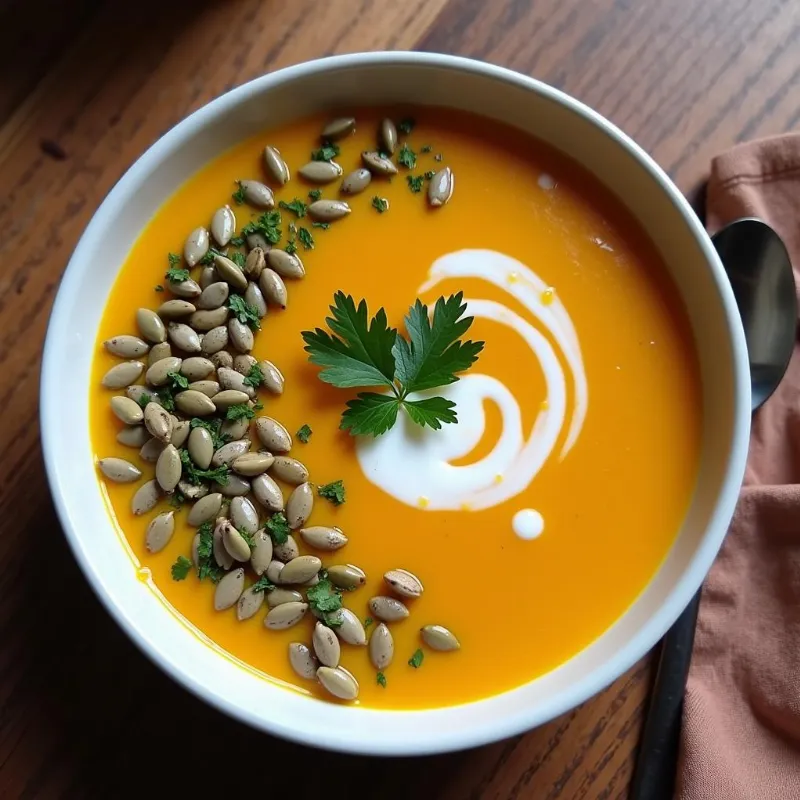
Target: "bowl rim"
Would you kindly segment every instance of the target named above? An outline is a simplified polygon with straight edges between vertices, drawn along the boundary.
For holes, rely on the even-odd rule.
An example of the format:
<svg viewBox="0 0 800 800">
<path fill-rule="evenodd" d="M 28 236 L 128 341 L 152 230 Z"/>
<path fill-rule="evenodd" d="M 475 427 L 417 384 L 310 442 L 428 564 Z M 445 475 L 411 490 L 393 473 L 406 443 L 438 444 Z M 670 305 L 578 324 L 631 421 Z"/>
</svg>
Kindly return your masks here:
<svg viewBox="0 0 800 800">
<path fill-rule="evenodd" d="M 750 386 L 746 344 L 733 294 L 713 244 L 688 202 L 660 166 L 640 146 L 602 115 L 560 90 L 510 69 L 461 56 L 407 51 L 380 51 L 332 56 L 303 62 L 257 77 L 217 97 L 180 121 L 143 152 L 119 179 L 92 216 L 67 265 L 50 316 L 43 353 L 40 383 L 40 421 L 46 473 L 58 518 L 77 563 L 102 604 L 135 645 L 177 683 L 222 712 L 257 729 L 300 743 L 344 752 L 378 755 L 416 755 L 455 751 L 504 739 L 542 724 L 585 702 L 626 672 L 656 644 L 698 591 L 721 545 L 731 519 L 744 474 L 750 428 Z M 653 178 L 681 216 L 706 260 L 726 319 L 733 362 L 734 395 L 729 460 L 709 524 L 688 565 L 659 608 L 618 653 L 548 703 L 490 719 L 483 726 L 453 728 L 441 741 L 420 737 L 418 741 L 351 740 L 344 731 L 334 742 L 322 732 L 309 732 L 300 725 L 291 727 L 263 713 L 239 708 L 219 692 L 211 693 L 159 652 L 105 591 L 100 573 L 93 568 L 82 541 L 71 525 L 68 504 L 58 478 L 62 468 L 53 456 L 59 418 L 54 366 L 59 357 L 58 332 L 77 296 L 80 267 L 96 243 L 115 209 L 126 201 L 141 175 L 149 174 L 165 152 L 248 99 L 285 83 L 324 71 L 376 66 L 386 67 L 421 66 L 464 73 L 513 84 L 563 106 L 600 129 L 626 151 Z M 444 709 L 381 710 L 385 714 L 424 714 Z M 492 702 L 494 695 L 474 702 Z"/>
</svg>

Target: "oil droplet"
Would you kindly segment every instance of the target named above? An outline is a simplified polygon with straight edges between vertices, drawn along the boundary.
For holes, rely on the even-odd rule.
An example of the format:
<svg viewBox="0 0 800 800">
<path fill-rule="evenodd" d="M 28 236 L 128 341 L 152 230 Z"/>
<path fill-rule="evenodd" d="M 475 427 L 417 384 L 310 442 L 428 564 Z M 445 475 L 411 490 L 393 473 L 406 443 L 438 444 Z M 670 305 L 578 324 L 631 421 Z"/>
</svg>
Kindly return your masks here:
<svg viewBox="0 0 800 800">
<path fill-rule="evenodd" d="M 541 402 L 540 406 L 540 410 L 542 411 L 546 411 L 550 408 L 549 404 L 549 400 L 546 399 Z"/>
<path fill-rule="evenodd" d="M 547 306 L 552 304 L 555 298 L 555 290 L 553 287 L 549 287 L 541 293 L 541 300 L 542 304 Z"/>
<path fill-rule="evenodd" d="M 507 281 L 511 284 L 516 283 L 519 279 L 519 273 L 515 272 L 510 272 L 507 277 Z"/>
<path fill-rule="evenodd" d="M 494 482 L 495 484 L 499 484 L 503 482 L 504 478 L 505 477 L 501 474 L 497 474 L 494 478 Z"/>
<path fill-rule="evenodd" d="M 427 508 L 430 502 L 429 498 L 425 497 L 426 496 L 422 496 L 418 498 L 417 504 L 419 508 L 423 509 Z"/>
<path fill-rule="evenodd" d="M 137 579 L 141 581 L 146 583 L 150 581 L 152 576 L 151 570 L 147 567 L 143 567 L 136 570 L 137 575 Z"/>
</svg>

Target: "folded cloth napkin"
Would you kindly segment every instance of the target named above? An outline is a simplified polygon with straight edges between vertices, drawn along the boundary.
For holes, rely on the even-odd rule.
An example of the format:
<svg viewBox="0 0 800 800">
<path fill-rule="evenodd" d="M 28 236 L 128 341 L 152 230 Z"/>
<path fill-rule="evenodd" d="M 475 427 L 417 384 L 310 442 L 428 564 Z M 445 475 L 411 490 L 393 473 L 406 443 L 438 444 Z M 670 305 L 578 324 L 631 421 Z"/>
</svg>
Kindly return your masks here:
<svg viewBox="0 0 800 800">
<path fill-rule="evenodd" d="M 732 524 L 720 553 L 704 585 L 684 708 L 677 794 L 678 800 L 800 800 L 800 345 L 796 342 L 788 373 L 778 390 L 754 416 L 745 481 Z M 800 285 L 800 137 L 799 133 L 736 146 L 713 161 L 707 196 L 707 222 L 711 233 L 738 217 L 755 216 L 771 224 L 785 241 L 794 265 L 795 285 Z"/>
</svg>

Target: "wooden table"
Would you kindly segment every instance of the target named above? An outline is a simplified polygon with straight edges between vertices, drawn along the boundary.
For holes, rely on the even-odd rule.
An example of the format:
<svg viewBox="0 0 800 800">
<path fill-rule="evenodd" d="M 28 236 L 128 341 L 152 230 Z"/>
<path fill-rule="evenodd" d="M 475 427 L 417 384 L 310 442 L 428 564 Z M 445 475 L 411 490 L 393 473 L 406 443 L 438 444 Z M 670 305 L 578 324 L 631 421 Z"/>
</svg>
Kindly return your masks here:
<svg viewBox="0 0 800 800">
<path fill-rule="evenodd" d="M 1 798 L 197 796 L 205 789 L 246 796 L 298 798 L 601 799 L 625 797 L 653 669 L 648 658 L 586 705 L 523 737 L 457 755 L 396 761 L 366 759 L 313 752 L 251 731 L 197 702 L 150 664 L 114 625 L 87 587 L 64 542 L 50 501 L 41 462 L 37 412 L 40 354 L 48 314 L 62 271 L 83 228 L 108 190 L 137 156 L 183 116 L 229 88 L 272 69 L 322 55 L 360 50 L 411 49 L 452 52 L 508 66 L 564 89 L 607 115 L 648 149 L 687 193 L 698 188 L 713 154 L 741 140 L 787 130 L 800 124 L 800 6 L 792 0 L 397 0 L 224 0 L 188 3 L 146 0 L 0 0 L 0 275 L 1 451 L 0 476 L 0 792 Z"/>
</svg>

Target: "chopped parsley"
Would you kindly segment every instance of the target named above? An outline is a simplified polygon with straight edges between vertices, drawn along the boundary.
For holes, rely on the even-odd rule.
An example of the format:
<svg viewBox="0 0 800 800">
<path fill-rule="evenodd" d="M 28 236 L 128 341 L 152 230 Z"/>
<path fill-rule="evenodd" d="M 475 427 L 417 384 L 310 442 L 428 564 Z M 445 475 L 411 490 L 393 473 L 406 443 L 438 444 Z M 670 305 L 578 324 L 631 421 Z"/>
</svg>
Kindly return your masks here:
<svg viewBox="0 0 800 800">
<path fill-rule="evenodd" d="M 280 241 L 282 233 L 280 228 L 281 222 L 281 214 L 277 211 L 267 211 L 255 220 L 248 223 L 244 226 L 241 232 L 244 237 L 248 236 L 254 233 L 261 233 L 270 244 L 276 244 Z"/>
<path fill-rule="evenodd" d="M 154 287 L 154 289 L 155 291 L 161 293 L 159 292 L 164 292 L 164 287 L 160 284 L 159 284 Z"/>
<path fill-rule="evenodd" d="M 405 178 L 412 193 L 419 193 L 422 189 L 424 181 L 424 175 L 416 176 L 409 175 Z"/>
<path fill-rule="evenodd" d="M 417 158 L 415 153 L 405 142 L 399 151 L 397 159 L 398 163 L 412 170 L 416 165 Z"/>
<path fill-rule="evenodd" d="M 308 197 L 313 201 L 319 200 L 322 195 L 321 189 L 313 189 L 308 192 Z"/>
<path fill-rule="evenodd" d="M 230 241 L 230 245 L 234 247 L 240 247 L 244 246 L 245 242 L 244 238 L 240 236 L 233 236 Z"/>
<path fill-rule="evenodd" d="M 206 254 L 200 259 L 199 264 L 203 266 L 210 266 L 214 264 L 214 260 L 216 256 L 223 256 L 220 252 L 214 248 L 209 248 Z M 233 240 L 231 240 L 231 244 L 233 244 Z"/>
<path fill-rule="evenodd" d="M 169 497 L 168 504 L 174 508 L 179 509 L 181 508 L 185 501 L 185 497 L 182 493 L 178 491 L 174 491 Z"/>
<path fill-rule="evenodd" d="M 246 302 L 242 295 L 232 294 L 228 299 L 228 307 L 239 322 L 249 327 L 253 330 L 260 330 L 261 326 L 258 310 L 253 306 Z"/>
<path fill-rule="evenodd" d="M 246 531 L 237 529 L 237 531 L 251 549 L 255 546 L 254 536 Z"/>
<path fill-rule="evenodd" d="M 377 196 L 373 196 L 371 203 L 372 207 L 376 209 L 379 213 L 383 213 L 388 210 L 389 204 L 388 200 L 384 198 Z"/>
<path fill-rule="evenodd" d="M 378 685 L 385 689 L 387 685 L 387 681 L 384 673 L 379 671 L 376 676 L 376 680 Z"/>
<path fill-rule="evenodd" d="M 152 399 L 150 393 L 144 392 L 138 397 L 137 402 L 142 409 L 146 407 L 148 403 L 150 403 Z"/>
<path fill-rule="evenodd" d="M 181 255 L 171 252 L 168 255 L 168 262 L 170 268 L 174 268 L 178 266 L 181 262 Z"/>
<path fill-rule="evenodd" d="M 331 161 L 332 159 L 340 154 L 340 150 L 339 146 L 332 142 L 328 142 L 318 149 L 311 152 L 311 159 L 314 161 Z"/>
<path fill-rule="evenodd" d="M 286 245 L 284 249 L 288 254 L 293 255 L 297 253 L 297 247 L 295 241 L 289 241 Z"/>
<path fill-rule="evenodd" d="M 190 429 L 203 428 L 207 430 L 211 436 L 213 446 L 215 451 L 227 442 L 227 437 L 220 434 L 220 429 L 222 424 L 222 420 L 207 420 L 195 417 L 190 420 Z"/>
<path fill-rule="evenodd" d="M 431 180 L 436 174 L 436 172 L 432 170 L 425 172 L 423 177 L 427 180 Z"/>
<path fill-rule="evenodd" d="M 251 367 L 247 375 L 243 379 L 243 383 L 255 389 L 257 389 L 264 381 L 264 376 L 262 371 L 258 364 L 251 365 Z"/>
<path fill-rule="evenodd" d="M 312 227 L 326 230 L 330 227 L 330 223 L 326 222 L 320 222 L 314 221 L 316 222 L 312 222 Z"/>
<path fill-rule="evenodd" d="M 430 145 L 424 145 L 420 150 L 421 153 L 430 153 L 432 150 L 432 146 Z"/>
<path fill-rule="evenodd" d="M 180 555 L 171 567 L 171 574 L 173 579 L 177 581 L 185 580 L 192 566 L 191 560 L 182 555 Z"/>
<path fill-rule="evenodd" d="M 364 625 L 365 631 L 372 625 L 374 624 L 374 621 L 372 617 L 367 617 L 364 622 Z"/>
<path fill-rule="evenodd" d="M 314 240 L 312 235 L 305 227 L 300 227 L 297 232 L 297 238 L 306 250 L 314 249 Z"/>
<path fill-rule="evenodd" d="M 240 251 L 236 251 L 231 254 L 231 259 L 240 269 L 244 269 L 246 258 L 244 254 Z"/>
<path fill-rule="evenodd" d="M 417 649 L 408 662 L 409 665 L 417 670 L 421 665 L 424 658 L 424 654 L 421 649 Z"/>
<path fill-rule="evenodd" d="M 317 613 L 323 622 L 330 627 L 337 627 L 341 625 L 343 620 L 338 613 L 342 608 L 342 593 L 336 589 L 328 578 L 323 576 L 315 586 L 308 588 L 307 593 L 307 601 L 311 609 Z"/>
<path fill-rule="evenodd" d="M 397 123 L 397 127 L 398 131 L 407 135 L 411 133 L 417 122 L 412 118 L 404 118 Z"/>
<path fill-rule="evenodd" d="M 297 438 L 303 443 L 308 443 L 309 439 L 312 434 L 312 430 L 310 426 L 305 423 L 296 433 Z"/>
<path fill-rule="evenodd" d="M 345 501 L 345 488 L 342 480 L 338 480 L 318 487 L 318 495 L 330 501 L 335 505 L 342 505 Z"/>
<path fill-rule="evenodd" d="M 245 193 L 241 181 L 235 181 L 239 188 L 232 194 L 232 198 L 237 205 L 241 205 L 246 202 Z"/>
<path fill-rule="evenodd" d="M 296 198 L 289 203 L 283 201 L 279 201 L 279 208 L 292 212 L 299 218 L 304 217 L 306 214 L 307 205 L 298 199 Z"/>
<path fill-rule="evenodd" d="M 189 383 L 188 379 L 184 376 L 177 372 L 172 371 L 167 373 L 167 376 L 172 383 L 172 388 L 177 389 L 188 389 Z"/>
<path fill-rule="evenodd" d="M 176 268 L 170 267 L 165 274 L 165 279 L 171 283 L 180 283 L 184 281 L 189 280 L 190 276 L 189 270 L 184 268 Z"/>
<path fill-rule="evenodd" d="M 229 406 L 226 412 L 226 420 L 235 421 L 242 419 L 252 419 L 255 415 L 254 410 L 250 408 L 248 404 L 243 403 Z"/>
<path fill-rule="evenodd" d="M 259 411 L 263 409 L 264 407 L 263 403 L 259 400 L 257 400 L 253 406 L 253 410 L 255 411 Z"/>
<path fill-rule="evenodd" d="M 192 460 L 187 450 L 181 448 L 180 454 L 183 478 L 192 484 L 197 485 L 204 481 L 214 481 L 221 485 L 226 485 L 230 472 L 230 468 L 224 464 L 216 468 L 204 470 L 196 466 Z"/>
<path fill-rule="evenodd" d="M 213 583 L 217 583 L 223 576 L 225 572 L 216 562 L 213 555 L 213 523 L 209 521 L 204 523 L 198 528 L 199 542 L 197 550 L 198 560 L 199 564 L 198 569 L 198 576 L 201 581 L 208 577 Z"/>
<path fill-rule="evenodd" d="M 283 544 L 287 541 L 290 530 L 285 515 L 281 512 L 277 512 L 270 517 L 265 524 L 264 527 L 270 535 L 275 545 L 279 545 Z"/>
<path fill-rule="evenodd" d="M 274 584 L 268 579 L 266 575 L 262 575 L 251 587 L 252 591 L 256 593 L 260 592 L 264 592 L 271 591 L 276 588 Z"/>
<path fill-rule="evenodd" d="M 169 387 L 165 387 L 156 393 L 161 404 L 164 409 L 171 412 L 175 410 L 175 403 L 172 391 Z"/>
</svg>

